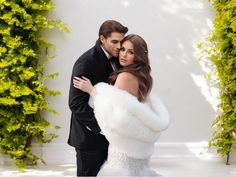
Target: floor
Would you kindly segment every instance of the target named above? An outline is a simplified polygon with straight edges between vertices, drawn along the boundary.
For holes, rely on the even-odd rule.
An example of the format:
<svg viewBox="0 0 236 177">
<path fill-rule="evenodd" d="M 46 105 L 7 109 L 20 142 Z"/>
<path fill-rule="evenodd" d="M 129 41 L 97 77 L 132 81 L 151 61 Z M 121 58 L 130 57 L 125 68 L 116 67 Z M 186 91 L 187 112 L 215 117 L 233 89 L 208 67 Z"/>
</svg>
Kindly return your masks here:
<svg viewBox="0 0 236 177">
<path fill-rule="evenodd" d="M 225 165 L 223 161 L 218 160 L 214 159 L 204 159 L 182 158 L 170 159 L 165 158 L 161 159 L 151 159 L 151 166 L 157 170 L 161 174 L 165 177 L 236 177 L 236 163 L 229 165 Z M 66 164 L 62 165 L 57 165 L 53 166 L 51 165 L 43 166 L 39 166 L 36 168 L 27 169 L 24 173 L 19 173 L 15 167 L 13 166 L 0 165 L 0 177 L 74 177 L 76 172 L 76 168 L 75 164 Z"/>
</svg>

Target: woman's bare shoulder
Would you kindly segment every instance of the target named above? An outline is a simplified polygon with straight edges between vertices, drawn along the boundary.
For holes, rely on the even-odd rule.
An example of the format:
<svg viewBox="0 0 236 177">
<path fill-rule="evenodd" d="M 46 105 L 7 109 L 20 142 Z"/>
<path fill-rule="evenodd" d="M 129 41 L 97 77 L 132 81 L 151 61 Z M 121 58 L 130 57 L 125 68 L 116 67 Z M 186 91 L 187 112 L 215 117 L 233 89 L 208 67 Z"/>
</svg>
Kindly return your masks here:
<svg viewBox="0 0 236 177">
<path fill-rule="evenodd" d="M 117 79 L 128 80 L 132 80 L 130 79 L 134 80 L 133 79 L 137 80 L 137 77 L 131 73 L 127 72 L 124 72 L 120 73 L 117 77 Z"/>
<path fill-rule="evenodd" d="M 138 94 L 138 80 L 136 76 L 131 73 L 127 72 L 123 72 L 118 75 L 114 86 L 118 87 L 119 88 L 127 91 L 135 96 L 139 95 Z"/>
</svg>

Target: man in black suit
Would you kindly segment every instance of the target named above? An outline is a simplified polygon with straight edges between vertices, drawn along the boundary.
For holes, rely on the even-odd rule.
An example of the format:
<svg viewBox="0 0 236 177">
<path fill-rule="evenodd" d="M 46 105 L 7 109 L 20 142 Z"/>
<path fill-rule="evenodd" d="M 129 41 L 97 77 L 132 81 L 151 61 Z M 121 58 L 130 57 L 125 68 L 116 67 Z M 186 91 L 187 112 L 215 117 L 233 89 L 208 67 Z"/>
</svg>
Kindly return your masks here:
<svg viewBox="0 0 236 177">
<path fill-rule="evenodd" d="M 99 82 L 106 82 L 110 74 L 119 67 L 118 54 L 119 56 L 120 43 L 129 29 L 118 22 L 113 20 L 106 20 L 101 26 L 99 30 L 99 38 L 94 46 L 79 57 L 79 59 L 75 62 L 72 73 L 71 80 L 70 90 L 69 95 L 69 106 L 72 113 L 71 118 L 70 132 L 68 142 L 68 144 L 74 147 L 76 151 L 77 165 L 77 176 L 96 176 L 101 166 L 107 157 L 108 145 L 109 144 L 105 137 L 102 135 L 101 130 L 97 123 L 93 110 L 88 104 L 89 94 L 88 94 L 73 87 L 73 77 L 75 76 L 79 77 L 84 76 L 90 79 L 93 85 Z"/>
</svg>

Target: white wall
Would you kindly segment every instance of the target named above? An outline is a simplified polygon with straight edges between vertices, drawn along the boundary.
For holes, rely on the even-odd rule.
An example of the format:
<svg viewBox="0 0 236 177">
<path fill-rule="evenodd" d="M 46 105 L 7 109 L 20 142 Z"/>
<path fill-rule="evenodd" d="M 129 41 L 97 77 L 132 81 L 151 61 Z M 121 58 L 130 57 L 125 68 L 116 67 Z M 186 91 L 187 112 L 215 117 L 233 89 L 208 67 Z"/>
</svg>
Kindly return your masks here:
<svg viewBox="0 0 236 177">
<path fill-rule="evenodd" d="M 49 99 L 51 106 L 60 112 L 61 116 L 46 115 L 54 124 L 58 124 L 62 127 L 57 133 L 60 137 L 42 149 L 42 155 L 48 163 L 74 163 L 75 157 L 73 149 L 66 144 L 70 125 L 70 112 L 68 106 L 68 96 L 72 67 L 77 58 L 84 52 L 95 44 L 97 37 L 98 29 L 102 22 L 108 19 L 114 19 L 129 27 L 129 33 L 136 33 L 140 35 L 147 41 L 149 48 L 154 80 L 155 82 L 153 91 L 159 94 L 168 108 L 171 116 L 171 124 L 168 130 L 164 132 L 159 142 L 160 146 L 159 155 L 162 152 L 167 156 L 175 153 L 172 148 L 181 147 L 181 151 L 185 151 L 191 154 L 191 149 L 199 150 L 207 145 L 203 142 L 206 142 L 211 138 L 212 134 L 211 124 L 215 116 L 215 111 L 213 106 L 215 95 L 210 95 L 210 91 L 205 82 L 204 77 L 204 72 L 195 55 L 196 52 L 195 45 L 205 37 L 211 27 L 211 20 L 213 17 L 213 12 L 207 1 L 203 0 L 65 0 L 54 0 L 57 9 L 50 16 L 60 19 L 69 26 L 71 33 L 67 34 L 62 33 L 57 30 L 52 30 L 45 33 L 48 39 L 56 45 L 56 56 L 48 65 L 45 71 L 47 73 L 59 71 L 60 75 L 56 79 L 47 81 L 47 85 L 51 88 L 58 89 L 62 92 L 61 96 Z M 177 149 L 176 154 L 182 154 Z"/>
</svg>

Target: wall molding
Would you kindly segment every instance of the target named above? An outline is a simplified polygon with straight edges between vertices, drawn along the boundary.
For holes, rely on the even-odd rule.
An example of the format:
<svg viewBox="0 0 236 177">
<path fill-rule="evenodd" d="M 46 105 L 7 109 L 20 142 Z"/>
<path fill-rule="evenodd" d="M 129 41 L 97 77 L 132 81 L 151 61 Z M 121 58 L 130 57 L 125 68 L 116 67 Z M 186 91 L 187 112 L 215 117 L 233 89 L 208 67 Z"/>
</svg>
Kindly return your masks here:
<svg viewBox="0 0 236 177">
<path fill-rule="evenodd" d="M 207 160 L 219 160 L 223 162 L 224 162 L 225 159 L 221 157 L 217 154 L 215 149 L 211 148 L 208 148 L 207 142 L 167 142 L 169 143 L 164 142 L 160 142 L 155 145 L 155 151 L 152 157 L 153 158 L 162 158 L 166 159 L 179 158 L 187 158 Z M 48 165 L 73 164 L 77 163 L 76 162 L 76 154 L 74 148 L 64 143 L 52 143 L 41 147 L 35 143 L 33 146 L 33 152 L 37 153 L 40 156 L 45 160 Z M 4 155 L 0 155 L 0 165 L 9 165 L 13 163 L 13 160 L 9 158 L 10 157 Z M 230 162 L 236 162 L 236 151 L 235 149 L 231 156 Z"/>
<path fill-rule="evenodd" d="M 208 143 L 206 142 L 167 142 L 163 143 L 157 143 L 155 148 L 155 152 L 153 156 L 153 158 L 200 158 L 204 159 L 215 158 L 220 158 L 214 149 L 208 147 Z"/>
</svg>

